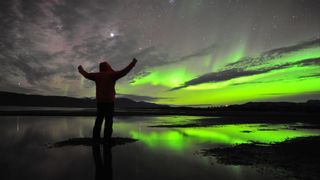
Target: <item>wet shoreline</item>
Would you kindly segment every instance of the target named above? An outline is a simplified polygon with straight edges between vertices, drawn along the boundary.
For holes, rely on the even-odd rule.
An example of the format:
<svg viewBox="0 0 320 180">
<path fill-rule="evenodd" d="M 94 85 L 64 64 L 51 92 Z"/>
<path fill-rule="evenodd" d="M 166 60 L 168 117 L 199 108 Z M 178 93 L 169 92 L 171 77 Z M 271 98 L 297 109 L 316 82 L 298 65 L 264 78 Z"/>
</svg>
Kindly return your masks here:
<svg viewBox="0 0 320 180">
<path fill-rule="evenodd" d="M 312 136 L 308 137 L 298 137 L 281 142 L 268 144 L 269 143 L 261 143 L 257 142 L 245 144 L 236 145 L 232 147 L 212 148 L 202 150 L 200 154 L 207 157 L 212 156 L 216 157 L 218 163 L 226 165 L 239 165 L 252 166 L 258 169 L 268 167 L 277 172 L 274 176 L 302 179 L 316 180 L 320 175 L 319 168 L 320 170 L 320 158 L 318 154 L 320 150 L 320 136 Z"/>
</svg>

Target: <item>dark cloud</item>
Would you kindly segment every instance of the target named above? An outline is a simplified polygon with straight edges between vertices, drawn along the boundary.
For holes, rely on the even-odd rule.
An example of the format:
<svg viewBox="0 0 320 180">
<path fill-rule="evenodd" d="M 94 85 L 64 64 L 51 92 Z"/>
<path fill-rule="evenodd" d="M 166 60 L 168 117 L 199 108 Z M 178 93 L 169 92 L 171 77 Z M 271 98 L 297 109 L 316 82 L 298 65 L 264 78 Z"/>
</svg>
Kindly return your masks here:
<svg viewBox="0 0 320 180">
<path fill-rule="evenodd" d="M 5 74 L 9 75 L 10 74 L 14 74 L 16 75 L 25 77 L 29 82 L 29 83 L 33 84 L 38 80 L 47 76 L 52 75 L 52 72 L 36 61 L 38 60 L 33 57 L 34 56 L 27 56 L 17 55 L 13 57 L 9 57 L 11 59 L 6 59 L 8 56 L 5 58 L 0 58 L 0 65 L 2 66 L 6 66 L 6 69 L 3 69 L 1 73 L 4 77 Z M 37 67 L 33 67 L 33 65 L 35 66 Z"/>
<path fill-rule="evenodd" d="M 266 73 L 274 70 L 278 70 L 283 69 L 294 66 L 303 66 L 320 65 L 320 58 L 315 58 L 317 59 L 309 59 L 297 62 L 292 63 L 288 63 L 267 68 L 264 68 L 256 70 L 233 69 L 232 69 L 219 72 L 211 73 L 206 74 L 192 80 L 185 82 L 183 86 L 177 87 L 170 90 L 175 90 L 187 87 L 187 86 L 210 82 L 219 82 L 229 80 L 236 78 L 247 76 L 256 75 Z"/>
<path fill-rule="evenodd" d="M 267 96 L 279 96 L 286 95 L 290 95 L 290 93 L 268 93 L 264 94 L 260 94 L 260 95 Z"/>
<path fill-rule="evenodd" d="M 266 61 L 271 61 L 278 57 L 280 57 L 285 54 L 296 51 L 313 47 L 319 47 L 320 45 L 320 38 L 318 39 L 312 40 L 299 43 L 295 45 L 284 47 L 275 49 L 262 53 L 260 56 L 256 57 L 245 57 L 240 60 L 236 62 L 227 64 L 226 67 L 227 68 L 238 67 L 248 67 L 266 63 Z"/>
<path fill-rule="evenodd" d="M 41 26 L 40 20 L 46 16 L 41 8 L 41 1 L 36 0 L 34 1 L 27 0 L 25 1 L 1 1 L 0 18 L 0 67 L 6 67 L 1 69 L 0 76 L 6 78 L 2 84 L 2 89 L 5 89 L 17 92 L 28 92 L 32 91 L 30 85 L 34 85 L 39 84 L 40 81 L 56 74 L 60 71 L 58 68 L 47 66 L 52 65 L 51 61 L 56 57 L 56 55 L 37 48 L 40 38 L 42 37 L 41 32 L 36 32 L 36 34 L 32 28 Z M 28 86 L 24 87 L 24 83 L 18 86 L 17 78 L 21 80 L 26 79 Z M 32 90 L 36 93 L 40 93 L 39 87 Z M 40 86 L 45 87 L 45 84 Z"/>
<path fill-rule="evenodd" d="M 320 39 L 314 39 L 316 40 L 307 41 L 300 43 L 296 45 L 285 47 L 280 48 L 271 50 L 266 52 L 262 54 L 262 57 L 269 56 L 280 56 L 280 55 L 296 51 L 303 49 L 319 46 L 320 46 Z"/>
<path fill-rule="evenodd" d="M 271 71 L 271 69 L 258 70 L 254 70 L 250 71 L 250 70 L 235 69 L 231 69 L 229 70 L 222 71 L 220 72 L 210 73 L 203 75 L 199 77 L 186 82 L 182 86 L 171 89 L 172 90 L 176 90 L 190 86 L 208 82 L 219 82 L 228 80 L 240 77 L 253 75 L 260 74 Z"/>
<path fill-rule="evenodd" d="M 173 99 L 171 98 L 156 97 L 148 96 L 144 96 L 129 94 L 117 94 L 117 98 L 118 97 L 128 98 L 136 101 L 144 101 L 151 102 L 161 99 Z"/>
<path fill-rule="evenodd" d="M 230 84 L 230 86 L 236 86 L 250 84 L 265 84 L 270 83 L 277 82 L 285 80 L 286 79 L 274 79 L 276 80 L 261 81 L 252 81 L 248 82 L 234 83 Z"/>
<path fill-rule="evenodd" d="M 31 93 L 35 93 L 40 94 L 44 93 L 43 91 L 31 88 L 26 88 L 21 86 L 17 83 L 15 84 L 2 77 L 0 79 L 0 87 L 1 91 L 15 92 L 20 93 L 27 93 L 25 94 Z"/>
<path fill-rule="evenodd" d="M 74 72 L 75 68 L 71 64 L 67 64 L 62 66 L 54 63 L 49 63 L 55 55 L 50 55 L 42 51 L 35 51 L 31 52 L 30 52 L 13 53 L 15 54 L 8 53 L 4 56 L 0 57 L 0 65 L 7 67 L 2 70 L 0 74 L 5 75 L 14 75 L 26 78 L 27 81 L 31 84 L 39 83 L 42 80 L 58 74 L 62 72 Z"/>
<path fill-rule="evenodd" d="M 320 73 L 316 74 L 314 74 L 302 76 L 299 76 L 299 78 L 304 79 L 302 78 L 307 78 L 320 77 Z"/>
<path fill-rule="evenodd" d="M 51 92 L 57 87 L 52 87 L 52 91 L 46 87 L 47 83 L 51 83 L 53 78 L 64 78 L 67 80 L 74 80 L 79 79 L 76 74 L 77 73 L 76 66 L 73 59 L 77 61 L 85 59 L 96 61 L 107 57 L 113 59 L 115 64 L 120 59 L 125 59 L 126 52 L 131 51 L 134 46 L 128 38 L 124 39 L 119 36 L 110 39 L 94 33 L 80 37 L 81 31 L 87 31 L 86 22 L 90 22 L 94 21 L 89 30 L 99 30 L 104 22 L 108 21 L 108 18 L 114 8 L 111 4 L 116 4 L 112 1 L 93 1 L 89 3 L 86 1 L 28 1 L 18 1 L 1 1 L 0 12 L 0 66 L 5 67 L 0 73 L 1 76 L 6 78 L 6 89 L 12 86 L 12 91 L 16 91 L 15 85 L 21 80 L 25 79 L 28 84 L 36 87 L 35 92 L 40 89 L 45 89 Z M 78 47 L 87 49 L 83 52 L 77 50 Z M 63 50 L 63 46 L 72 48 Z M 51 44 L 50 39 L 57 41 Z M 79 43 L 71 43 L 75 41 L 79 41 Z"/>
<path fill-rule="evenodd" d="M 89 2 L 85 0 L 60 0 L 59 3 L 53 4 L 52 8 L 50 9 L 54 16 L 59 19 L 59 25 L 61 25 L 63 32 L 66 36 L 65 37 L 69 40 L 74 40 L 75 38 L 79 38 L 78 35 L 79 29 L 84 28 L 84 25 L 94 23 L 92 26 L 87 26 L 88 30 L 92 30 L 93 33 L 98 32 L 102 27 L 102 25 L 109 21 L 114 16 L 114 12 L 118 10 L 117 3 L 113 0 L 104 1 L 102 0 L 93 0 Z"/>
<path fill-rule="evenodd" d="M 258 64 L 261 64 L 261 59 L 264 58 L 270 60 L 274 60 L 270 56 L 276 57 L 274 56 L 280 57 L 285 54 L 294 51 L 296 51 L 310 47 L 316 47 L 320 45 L 319 43 L 320 41 L 319 39 L 315 39 L 317 40 L 307 42 L 289 47 L 281 48 L 269 51 L 265 53 L 261 53 L 263 54 L 257 58 L 253 58 L 247 57 L 243 60 L 238 63 L 233 63 L 226 66 L 229 67 L 233 67 L 233 68 L 217 72 L 209 73 L 203 75 L 186 82 L 181 86 L 171 89 L 172 90 L 177 90 L 188 86 L 195 85 L 203 83 L 212 82 L 219 82 L 228 80 L 241 77 L 261 74 L 276 70 L 282 69 L 294 66 L 305 66 L 320 65 L 320 58 L 311 59 L 307 59 L 301 60 L 297 62 L 280 64 L 262 68 L 254 69 L 254 65 L 250 67 L 251 70 L 246 69 L 247 64 L 254 64 L 259 58 Z M 267 54 L 268 58 L 265 58 Z"/>
</svg>

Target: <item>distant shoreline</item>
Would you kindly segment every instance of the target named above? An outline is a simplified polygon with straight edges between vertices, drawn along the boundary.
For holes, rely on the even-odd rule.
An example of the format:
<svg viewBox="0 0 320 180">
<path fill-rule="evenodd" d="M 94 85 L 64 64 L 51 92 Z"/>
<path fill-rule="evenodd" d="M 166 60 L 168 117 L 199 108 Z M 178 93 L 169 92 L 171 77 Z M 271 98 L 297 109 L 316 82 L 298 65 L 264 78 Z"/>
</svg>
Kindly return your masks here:
<svg viewBox="0 0 320 180">
<path fill-rule="evenodd" d="M 288 112 L 266 111 L 221 111 L 207 110 L 199 109 L 201 110 L 192 109 L 194 110 L 188 109 L 135 109 L 129 108 L 127 109 L 115 109 L 115 116 L 135 116 L 172 115 L 200 116 L 206 116 L 210 117 L 215 116 L 220 116 L 243 117 L 285 117 L 306 118 L 320 118 L 320 112 Z M 95 109 L 70 109 L 72 108 L 64 110 L 0 110 L 0 116 L 95 116 L 96 114 Z"/>
</svg>

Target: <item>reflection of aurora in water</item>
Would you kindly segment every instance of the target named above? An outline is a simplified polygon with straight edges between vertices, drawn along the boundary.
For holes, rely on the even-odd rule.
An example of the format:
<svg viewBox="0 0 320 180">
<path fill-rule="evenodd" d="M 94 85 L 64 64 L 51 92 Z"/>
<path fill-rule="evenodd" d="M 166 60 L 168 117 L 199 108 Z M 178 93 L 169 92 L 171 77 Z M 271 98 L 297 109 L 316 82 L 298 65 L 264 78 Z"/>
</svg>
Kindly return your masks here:
<svg viewBox="0 0 320 180">
<path fill-rule="evenodd" d="M 264 124 L 240 124 L 238 125 L 228 125 L 208 127 L 192 128 L 137 128 L 140 130 L 129 130 L 129 135 L 133 138 L 137 139 L 151 148 L 165 148 L 180 151 L 189 148 L 198 144 L 207 144 L 215 146 L 218 145 L 231 145 L 251 142 L 251 141 L 267 143 L 278 142 L 286 140 L 287 138 L 291 138 L 303 136 L 318 135 L 320 130 L 300 129 L 290 129 L 290 126 L 286 125 L 267 125 L 266 128 Z M 123 125 L 118 124 L 119 131 L 125 131 L 129 129 L 135 129 L 134 125 L 122 124 Z"/>
<path fill-rule="evenodd" d="M 150 125 L 169 123 L 173 124 L 185 121 L 196 120 L 201 117 L 157 116 L 152 117 L 135 116 L 131 117 L 115 117 L 114 137 L 135 137 L 140 141 L 112 148 L 113 170 L 116 179 L 149 179 L 154 176 L 160 179 L 168 179 L 169 175 L 176 174 L 175 179 L 254 179 L 270 180 L 264 175 L 256 174 L 254 169 L 243 166 L 228 166 L 217 164 L 212 165 L 212 159 L 200 156 L 195 156 L 196 151 L 206 148 L 244 142 L 251 140 L 272 141 L 279 141 L 287 137 L 303 136 L 314 134 L 319 134 L 319 130 L 291 130 L 283 129 L 287 125 L 273 125 L 261 127 L 257 124 L 216 126 L 200 128 L 151 128 Z M 62 148 L 45 149 L 47 143 L 59 142 L 73 138 L 86 138 L 91 136 L 94 117 L 43 117 L 30 116 L 28 117 L 2 117 L 0 129 L 2 133 L 0 140 L 5 143 L 0 144 L 3 150 L 2 165 L 7 166 L 7 162 L 11 162 L 7 172 L 31 179 L 46 179 L 50 177 L 56 179 L 68 179 L 70 175 L 79 179 L 92 179 L 94 171 L 91 147 L 83 146 L 66 146 Z M 279 131 L 256 131 L 260 128 L 267 129 L 279 128 Z M 253 132 L 249 133 L 241 133 L 245 130 Z M 20 178 L 4 178 L 8 179 L 22 179 Z"/>
</svg>

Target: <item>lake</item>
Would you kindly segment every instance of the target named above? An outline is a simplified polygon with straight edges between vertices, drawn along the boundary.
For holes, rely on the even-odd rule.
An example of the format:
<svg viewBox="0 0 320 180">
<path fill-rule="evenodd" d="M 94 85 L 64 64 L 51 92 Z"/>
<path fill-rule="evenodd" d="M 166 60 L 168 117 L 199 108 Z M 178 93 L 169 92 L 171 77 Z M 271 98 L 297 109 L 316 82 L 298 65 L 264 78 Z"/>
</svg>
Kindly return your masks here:
<svg viewBox="0 0 320 180">
<path fill-rule="evenodd" d="M 241 166 L 225 165 L 217 163 L 214 157 L 206 157 L 201 155 L 201 149 L 230 146 L 242 143 L 255 142 L 264 142 L 268 143 L 283 141 L 288 138 L 303 136 L 320 135 L 320 129 L 304 129 L 303 123 L 281 124 L 236 124 L 199 127 L 150 127 L 160 125 L 171 125 L 195 122 L 206 117 L 184 116 L 139 116 L 129 117 L 114 117 L 114 137 L 126 137 L 139 140 L 138 141 L 112 147 L 108 152 L 105 164 L 109 165 L 106 170 L 114 180 L 127 179 L 223 179 L 241 179 L 245 180 L 254 179 L 280 179 L 268 170 L 264 171 L 250 166 Z M 60 116 L 53 117 L 39 116 L 1 116 L 0 121 L 0 145 L 1 159 L 0 164 L 1 172 L 0 179 L 75 179 L 79 180 L 86 179 L 95 179 L 97 171 L 97 159 L 91 146 L 79 145 L 75 146 L 69 145 L 58 147 L 49 148 L 52 144 L 74 138 L 80 138 L 91 137 L 95 117 L 66 117 Z"/>
</svg>

